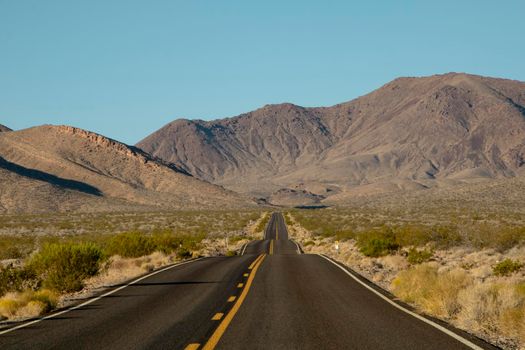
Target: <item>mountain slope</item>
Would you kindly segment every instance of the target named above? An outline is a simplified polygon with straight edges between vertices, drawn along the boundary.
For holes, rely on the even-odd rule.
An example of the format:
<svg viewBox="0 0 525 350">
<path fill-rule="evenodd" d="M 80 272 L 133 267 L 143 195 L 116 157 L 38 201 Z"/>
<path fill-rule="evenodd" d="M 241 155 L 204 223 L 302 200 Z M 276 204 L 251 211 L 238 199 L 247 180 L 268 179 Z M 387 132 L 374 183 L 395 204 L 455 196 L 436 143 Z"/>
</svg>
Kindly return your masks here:
<svg viewBox="0 0 525 350">
<path fill-rule="evenodd" d="M 1 124 L 0 125 L 0 132 L 5 132 L 12 131 L 11 129 Z"/>
<path fill-rule="evenodd" d="M 67 126 L 51 126 L 47 125 L 23 130 L 0 134 L 0 168 L 4 174 L 9 174 L 10 181 L 4 180 L 0 183 L 0 196 L 4 210 L 24 210 L 20 206 L 8 203 L 26 202 L 31 203 L 37 201 L 45 203 L 44 198 L 50 201 L 50 208 L 92 208 L 91 204 L 98 206 L 104 200 L 103 208 L 143 207 L 158 208 L 200 208 L 244 205 L 246 201 L 233 193 L 195 178 L 172 165 L 156 159 L 142 151 L 94 133 Z M 15 192 L 13 187 L 18 185 L 22 179 L 31 191 Z M 65 196 L 69 198 L 68 205 L 56 202 Z"/>
<path fill-rule="evenodd" d="M 334 193 L 369 184 L 385 184 L 384 188 L 426 188 L 440 181 L 467 181 L 474 178 L 489 178 L 512 177 L 522 172 L 525 159 L 525 83 L 521 82 L 462 74 L 451 73 L 432 77 L 396 79 L 373 92 L 349 102 L 330 107 L 318 108 L 305 108 L 289 104 L 271 105 L 233 118 L 211 121 L 176 120 L 139 142 L 137 146 L 202 178 L 234 190 L 266 195 L 281 188 L 303 187 L 307 190 L 312 186 L 322 190 L 312 192 L 325 195 L 325 190 L 336 187 Z"/>
</svg>

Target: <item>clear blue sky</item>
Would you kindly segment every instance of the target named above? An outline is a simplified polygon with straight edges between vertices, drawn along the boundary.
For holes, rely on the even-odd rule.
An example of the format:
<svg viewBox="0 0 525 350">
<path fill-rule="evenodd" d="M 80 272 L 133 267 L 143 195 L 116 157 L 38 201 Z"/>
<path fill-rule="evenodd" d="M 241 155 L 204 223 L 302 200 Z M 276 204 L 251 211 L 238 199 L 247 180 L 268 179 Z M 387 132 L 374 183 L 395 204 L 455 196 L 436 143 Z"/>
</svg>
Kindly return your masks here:
<svg viewBox="0 0 525 350">
<path fill-rule="evenodd" d="M 236 115 L 270 103 L 290 102 L 306 106 L 332 105 L 360 96 L 399 76 L 418 76 L 455 71 L 525 80 L 525 1 L 444 0 L 436 1 L 334 1 L 282 0 L 278 1 L 220 0 L 150 0 L 0 0 L 0 123 L 18 129 L 46 123 L 75 125 L 132 144 L 172 120 L 180 117 L 210 119 Z"/>
</svg>

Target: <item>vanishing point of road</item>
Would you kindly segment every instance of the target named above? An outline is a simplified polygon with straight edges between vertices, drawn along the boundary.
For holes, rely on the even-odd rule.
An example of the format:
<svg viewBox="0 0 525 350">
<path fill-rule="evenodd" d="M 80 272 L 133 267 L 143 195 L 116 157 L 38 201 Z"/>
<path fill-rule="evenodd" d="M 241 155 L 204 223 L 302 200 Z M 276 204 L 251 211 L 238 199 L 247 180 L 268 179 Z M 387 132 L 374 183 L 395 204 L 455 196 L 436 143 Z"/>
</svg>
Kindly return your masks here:
<svg viewBox="0 0 525 350">
<path fill-rule="evenodd" d="M 494 347 L 466 333 L 418 315 L 393 301 L 342 265 L 321 255 L 303 254 L 299 246 L 289 239 L 283 215 L 275 212 L 270 218 L 263 240 L 254 241 L 245 246 L 239 256 L 201 258 L 170 266 L 113 289 L 97 297 L 85 300 L 75 307 L 57 312 L 43 319 L 12 325 L 8 328 L 0 329 L 0 349 L 205 349 L 431 349 L 490 349 Z"/>
</svg>

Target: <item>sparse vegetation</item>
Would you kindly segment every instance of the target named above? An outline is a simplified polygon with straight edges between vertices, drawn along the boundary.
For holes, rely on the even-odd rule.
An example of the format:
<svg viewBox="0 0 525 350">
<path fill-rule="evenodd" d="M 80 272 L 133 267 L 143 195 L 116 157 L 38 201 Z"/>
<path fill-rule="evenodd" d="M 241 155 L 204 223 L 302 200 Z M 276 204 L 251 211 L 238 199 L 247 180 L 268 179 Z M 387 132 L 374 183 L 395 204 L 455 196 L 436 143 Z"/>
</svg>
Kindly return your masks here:
<svg viewBox="0 0 525 350">
<path fill-rule="evenodd" d="M 493 273 L 497 276 L 507 276 L 513 273 L 520 271 L 524 266 L 524 264 L 518 261 L 517 261 L 510 259 L 506 259 L 496 264 L 493 268 Z"/>
<path fill-rule="evenodd" d="M 261 218 L 261 213 L 256 211 L 187 211 L 183 212 L 140 213 L 14 215 L 0 216 L 0 260 L 13 259 L 11 263 L 0 264 L 0 316 L 11 318 L 36 316 L 55 307 L 59 294 L 81 290 L 86 280 L 98 275 L 102 271 L 112 280 L 119 281 L 123 278 L 129 278 L 179 259 L 191 258 L 202 246 L 202 240 L 229 238 L 231 245 L 246 239 L 245 226 Z M 223 252 L 229 255 L 236 255 L 234 250 Z"/>
<path fill-rule="evenodd" d="M 254 231 L 258 233 L 263 233 L 271 217 L 271 213 L 270 212 L 266 212 L 263 217 L 259 222 L 257 226 L 255 227 Z"/>
<path fill-rule="evenodd" d="M 468 212 L 458 213 L 447 207 L 427 211 L 415 208 L 406 208 L 406 211 L 395 211 L 388 209 L 382 209 L 354 208 L 349 208 L 310 210 L 292 210 L 291 214 L 299 224 L 315 236 L 324 237 L 331 237 L 337 240 L 356 239 L 364 243 L 367 236 L 377 239 L 381 232 L 389 232 L 388 240 L 392 240 L 400 247 L 422 247 L 429 244 L 437 248 L 447 248 L 457 246 L 468 246 L 478 248 L 493 248 L 499 251 L 504 251 L 525 242 L 525 222 L 513 213 L 507 213 L 503 212 L 496 216 L 492 213 L 480 214 L 478 210 L 474 220 Z M 375 244 L 381 246 L 381 241 Z M 479 220 L 482 214 L 483 220 Z"/>
</svg>

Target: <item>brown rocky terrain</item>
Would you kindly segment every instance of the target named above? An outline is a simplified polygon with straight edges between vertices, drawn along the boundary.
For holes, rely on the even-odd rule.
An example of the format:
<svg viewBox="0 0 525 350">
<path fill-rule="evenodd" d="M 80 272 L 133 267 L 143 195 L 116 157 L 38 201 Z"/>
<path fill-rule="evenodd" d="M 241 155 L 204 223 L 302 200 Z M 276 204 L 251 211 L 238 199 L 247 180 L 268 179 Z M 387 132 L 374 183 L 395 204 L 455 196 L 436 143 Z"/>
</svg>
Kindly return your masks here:
<svg viewBox="0 0 525 350">
<path fill-rule="evenodd" d="M 451 73 L 421 78 L 399 78 L 368 94 L 346 103 L 324 108 L 305 108 L 291 104 L 268 105 L 260 109 L 231 118 L 211 121 L 179 119 L 165 126 L 137 144 L 141 149 L 167 161 L 172 162 L 198 177 L 237 191 L 262 196 L 268 196 L 279 189 L 300 186 L 313 193 L 326 196 L 328 201 L 333 193 L 339 200 L 363 194 L 423 189 L 475 182 L 481 179 L 511 178 L 523 174 L 525 162 L 525 83 L 516 81 L 463 74 Z"/>
<path fill-rule="evenodd" d="M 1 124 L 0 125 L 0 132 L 3 132 L 12 131 L 11 129 Z"/>
<path fill-rule="evenodd" d="M 325 197 L 321 195 L 313 193 L 303 189 L 293 189 L 283 188 L 271 194 L 268 199 L 270 203 L 275 205 L 288 206 L 311 206 L 319 204 Z"/>
<path fill-rule="evenodd" d="M 173 165 L 154 158 L 140 150 L 91 132 L 68 126 L 55 126 L 47 125 L 18 131 L 14 131 L 0 134 L 0 170 L 2 178 L 0 185 L 0 210 L 9 211 L 97 210 L 171 208 L 169 209 L 223 207 L 249 205 L 248 201 L 232 192 L 195 178 Z"/>
</svg>

